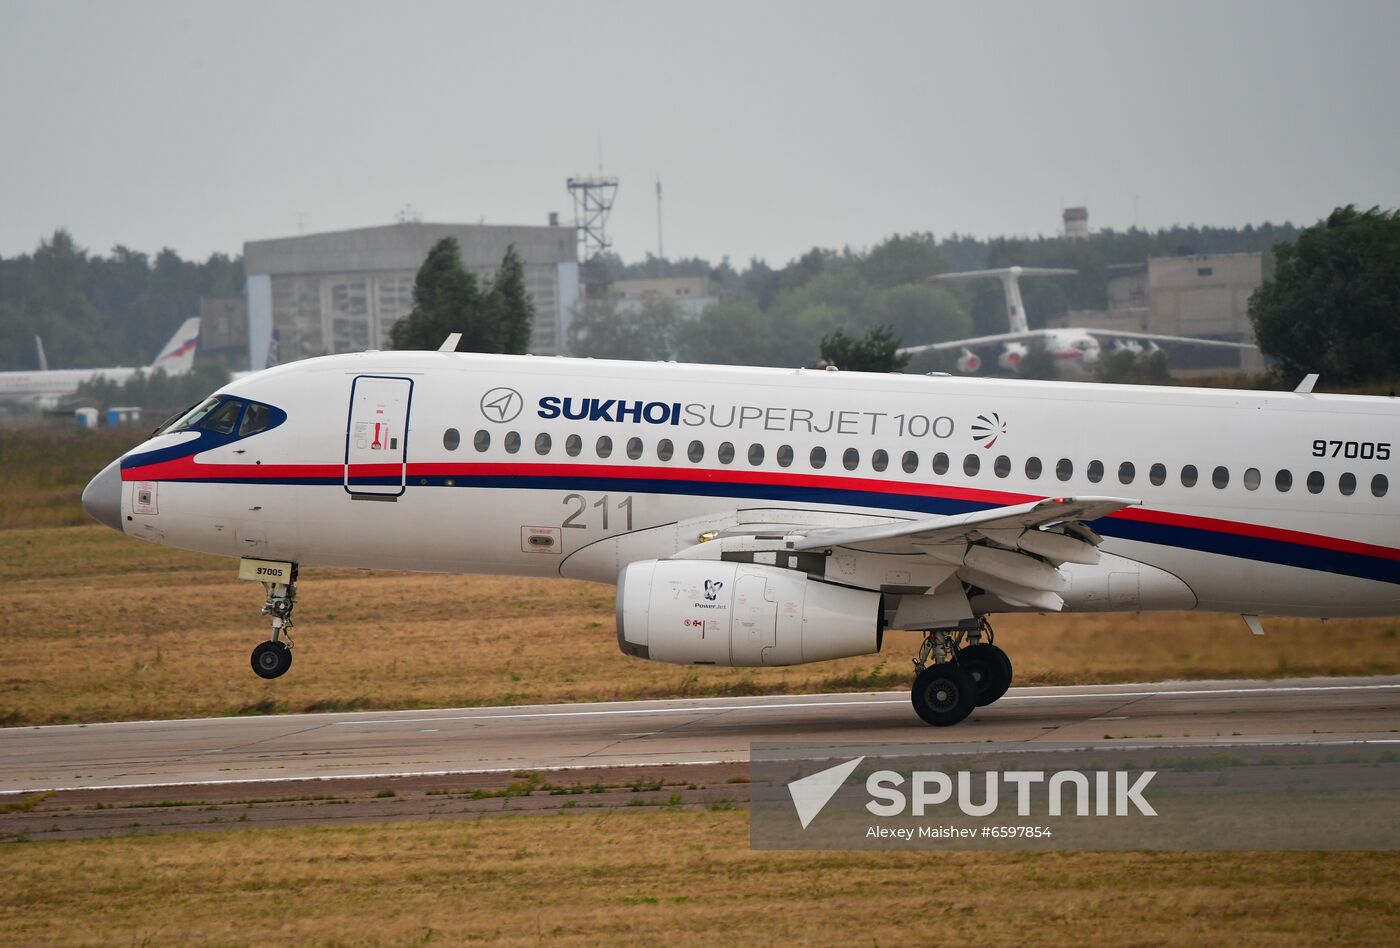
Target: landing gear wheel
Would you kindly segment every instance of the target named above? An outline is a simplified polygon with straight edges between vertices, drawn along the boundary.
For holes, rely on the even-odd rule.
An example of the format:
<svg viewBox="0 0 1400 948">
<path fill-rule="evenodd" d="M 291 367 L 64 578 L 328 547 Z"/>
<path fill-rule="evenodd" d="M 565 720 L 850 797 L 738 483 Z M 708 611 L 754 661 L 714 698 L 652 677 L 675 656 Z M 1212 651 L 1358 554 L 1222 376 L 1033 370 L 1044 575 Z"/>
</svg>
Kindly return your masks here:
<svg viewBox="0 0 1400 948">
<path fill-rule="evenodd" d="M 977 688 L 971 676 L 957 663 L 939 663 L 927 667 L 916 676 L 911 691 L 911 698 L 916 713 L 928 724 L 935 726 L 951 726 L 964 720 L 977 706 Z"/>
<path fill-rule="evenodd" d="M 957 653 L 957 661 L 973 679 L 977 689 L 977 706 L 990 705 L 1005 694 L 1011 683 L 1013 670 L 1009 657 L 997 646 L 987 643 L 979 643 L 963 649 Z"/>
<path fill-rule="evenodd" d="M 274 679 L 281 676 L 291 667 L 292 655 L 290 648 L 282 641 L 263 641 L 252 651 L 251 662 L 252 668 L 256 674 L 265 679 Z"/>
</svg>

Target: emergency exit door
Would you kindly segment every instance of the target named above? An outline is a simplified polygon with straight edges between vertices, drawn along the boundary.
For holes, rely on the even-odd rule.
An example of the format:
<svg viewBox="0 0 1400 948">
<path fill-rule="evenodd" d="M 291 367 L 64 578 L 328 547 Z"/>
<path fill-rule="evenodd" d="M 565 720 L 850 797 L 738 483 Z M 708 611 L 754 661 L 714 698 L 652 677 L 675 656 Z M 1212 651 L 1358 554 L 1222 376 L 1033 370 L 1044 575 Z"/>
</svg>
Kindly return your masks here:
<svg viewBox="0 0 1400 948">
<path fill-rule="evenodd" d="M 406 481 L 406 453 L 409 415 L 413 382 L 408 378 L 360 376 L 354 379 L 350 396 L 345 462 L 344 487 L 351 495 L 371 497 L 396 497 L 404 493 Z"/>
</svg>

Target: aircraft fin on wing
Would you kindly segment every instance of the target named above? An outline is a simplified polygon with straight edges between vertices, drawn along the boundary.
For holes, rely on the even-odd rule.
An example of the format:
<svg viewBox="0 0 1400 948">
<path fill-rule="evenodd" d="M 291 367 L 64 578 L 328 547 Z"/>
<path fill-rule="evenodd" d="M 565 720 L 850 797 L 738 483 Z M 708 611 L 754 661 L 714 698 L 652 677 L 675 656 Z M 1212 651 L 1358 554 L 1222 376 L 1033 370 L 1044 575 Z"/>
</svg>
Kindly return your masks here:
<svg viewBox="0 0 1400 948">
<path fill-rule="evenodd" d="M 186 374 L 192 368 L 198 344 L 200 325 L 200 317 L 190 317 L 182 323 L 149 367 L 152 371 L 159 369 L 172 376 Z"/>
</svg>

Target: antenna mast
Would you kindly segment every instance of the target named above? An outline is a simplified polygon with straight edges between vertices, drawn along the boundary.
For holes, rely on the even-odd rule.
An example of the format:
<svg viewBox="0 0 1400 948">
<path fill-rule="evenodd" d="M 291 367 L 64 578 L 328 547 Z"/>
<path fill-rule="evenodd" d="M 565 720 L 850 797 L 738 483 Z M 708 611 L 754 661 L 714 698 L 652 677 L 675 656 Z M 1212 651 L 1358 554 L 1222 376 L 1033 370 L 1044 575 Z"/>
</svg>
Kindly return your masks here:
<svg viewBox="0 0 1400 948">
<path fill-rule="evenodd" d="M 580 261 L 584 279 L 585 295 L 591 299 L 606 291 L 609 281 L 600 256 L 612 246 L 606 232 L 607 220 L 614 203 L 618 184 L 617 177 L 600 177 L 568 178 L 566 183 L 573 200 Z"/>
</svg>

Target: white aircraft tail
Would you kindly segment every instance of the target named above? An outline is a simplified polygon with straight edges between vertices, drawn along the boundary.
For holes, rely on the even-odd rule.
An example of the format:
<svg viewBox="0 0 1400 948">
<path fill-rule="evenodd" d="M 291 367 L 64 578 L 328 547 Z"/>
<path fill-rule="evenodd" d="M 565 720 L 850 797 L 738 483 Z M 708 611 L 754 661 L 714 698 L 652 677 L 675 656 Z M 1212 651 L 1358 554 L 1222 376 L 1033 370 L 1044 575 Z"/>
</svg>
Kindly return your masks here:
<svg viewBox="0 0 1400 948">
<path fill-rule="evenodd" d="M 191 317 L 183 322 L 149 367 L 152 372 L 159 369 L 172 376 L 186 374 L 192 368 L 198 344 L 200 321 L 199 317 Z"/>
<path fill-rule="evenodd" d="M 1019 287 L 1019 277 L 1026 276 L 1072 275 L 1078 272 L 1072 269 L 1024 267 L 1014 266 L 1012 267 L 942 274 L 934 278 L 940 280 L 956 280 L 991 277 L 999 278 L 1003 285 L 1010 333 L 1025 333 L 1029 331 L 1026 313 Z"/>
<path fill-rule="evenodd" d="M 35 339 L 37 354 L 38 370 L 42 372 L 48 372 L 49 368 L 41 337 L 36 334 Z"/>
</svg>

